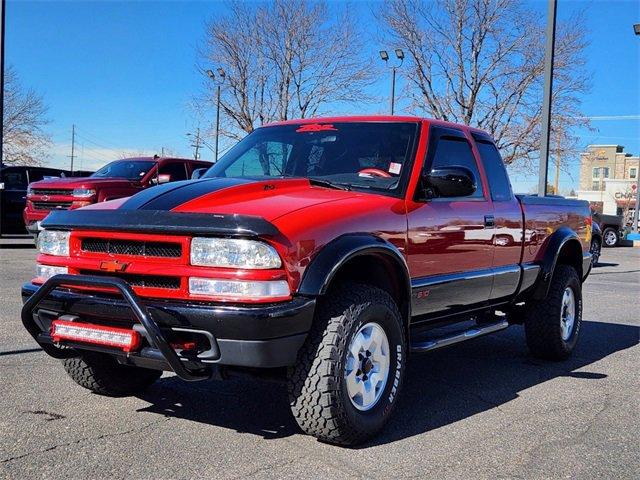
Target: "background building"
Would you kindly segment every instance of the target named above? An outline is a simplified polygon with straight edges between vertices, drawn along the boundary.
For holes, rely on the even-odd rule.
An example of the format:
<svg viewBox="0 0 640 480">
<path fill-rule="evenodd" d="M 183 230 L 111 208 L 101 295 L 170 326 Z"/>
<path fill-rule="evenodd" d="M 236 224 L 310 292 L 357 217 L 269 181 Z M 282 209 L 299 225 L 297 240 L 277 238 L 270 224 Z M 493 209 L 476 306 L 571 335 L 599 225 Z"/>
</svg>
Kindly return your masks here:
<svg viewBox="0 0 640 480">
<path fill-rule="evenodd" d="M 638 177 L 640 173 L 640 158 L 624 151 L 624 147 L 620 145 L 589 145 L 586 151 L 580 154 L 580 183 L 577 197 L 589 201 L 593 209 L 605 214 L 624 215 L 629 222 L 635 208 L 635 197 L 637 193 Z"/>
</svg>

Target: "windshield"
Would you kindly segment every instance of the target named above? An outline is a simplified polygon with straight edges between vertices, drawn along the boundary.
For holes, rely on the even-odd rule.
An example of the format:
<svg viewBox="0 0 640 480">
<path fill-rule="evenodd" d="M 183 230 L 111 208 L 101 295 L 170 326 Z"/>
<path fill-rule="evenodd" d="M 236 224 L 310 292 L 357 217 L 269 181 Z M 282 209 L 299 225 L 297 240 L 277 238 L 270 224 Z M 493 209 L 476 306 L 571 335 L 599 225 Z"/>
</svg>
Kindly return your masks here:
<svg viewBox="0 0 640 480">
<path fill-rule="evenodd" d="M 152 161 L 134 160 L 119 160 L 110 163 L 100 169 L 91 175 L 91 177 L 108 178 L 123 178 L 131 180 L 141 180 L 146 174 L 155 164 L 156 162 Z"/>
<path fill-rule="evenodd" d="M 347 122 L 343 123 L 296 124 L 261 128 L 248 135 L 208 170 L 204 177 L 243 177 L 247 178 L 306 177 L 328 186 L 361 189 L 372 189 L 395 193 L 400 192 L 409 175 L 418 127 L 418 123 L 384 122 Z"/>
</svg>

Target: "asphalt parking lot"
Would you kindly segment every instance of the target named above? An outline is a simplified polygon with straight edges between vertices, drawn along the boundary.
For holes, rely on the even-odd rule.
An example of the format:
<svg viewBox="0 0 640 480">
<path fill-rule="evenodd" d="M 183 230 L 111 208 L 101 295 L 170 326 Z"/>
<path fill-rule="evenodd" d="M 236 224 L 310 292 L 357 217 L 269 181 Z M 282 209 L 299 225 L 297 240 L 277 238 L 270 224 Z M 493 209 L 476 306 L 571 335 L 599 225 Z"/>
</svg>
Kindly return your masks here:
<svg viewBox="0 0 640 480">
<path fill-rule="evenodd" d="M 36 253 L 27 240 L 0 240 L 0 477 L 5 478 L 370 478 L 640 478 L 640 301 L 640 248 L 606 249 L 602 256 L 603 265 L 595 269 L 585 285 L 582 335 L 575 355 L 564 363 L 541 362 L 528 355 L 520 327 L 410 360 L 405 387 L 391 425 L 374 442 L 353 450 L 330 446 L 300 434 L 290 414 L 283 386 L 250 380 L 215 381 L 187 384 L 168 373 L 141 397 L 111 399 L 92 394 L 71 382 L 57 361 L 40 352 L 19 321 L 21 283 L 30 278 Z"/>
</svg>

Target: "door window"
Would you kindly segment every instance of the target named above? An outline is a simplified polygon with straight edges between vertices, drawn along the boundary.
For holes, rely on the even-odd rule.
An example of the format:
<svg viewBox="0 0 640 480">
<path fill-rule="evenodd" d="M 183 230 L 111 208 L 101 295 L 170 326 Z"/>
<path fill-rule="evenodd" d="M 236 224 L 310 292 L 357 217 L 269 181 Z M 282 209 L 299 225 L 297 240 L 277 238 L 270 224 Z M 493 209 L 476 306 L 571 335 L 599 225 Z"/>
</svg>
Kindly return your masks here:
<svg viewBox="0 0 640 480">
<path fill-rule="evenodd" d="M 159 170 L 159 175 L 170 175 L 170 182 L 176 181 L 187 180 L 187 176 L 186 165 L 182 163 L 170 163 L 161 166 Z"/>
<path fill-rule="evenodd" d="M 15 170 L 11 169 L 6 171 L 2 173 L 2 181 L 4 184 L 4 190 L 26 190 L 27 186 L 26 170 Z"/>
<path fill-rule="evenodd" d="M 484 198 L 484 193 L 477 163 L 469 143 L 465 138 L 452 136 L 442 136 L 437 140 L 431 169 L 443 168 L 456 166 L 468 168 L 473 174 L 477 188 L 475 192 L 467 198 Z"/>
</svg>

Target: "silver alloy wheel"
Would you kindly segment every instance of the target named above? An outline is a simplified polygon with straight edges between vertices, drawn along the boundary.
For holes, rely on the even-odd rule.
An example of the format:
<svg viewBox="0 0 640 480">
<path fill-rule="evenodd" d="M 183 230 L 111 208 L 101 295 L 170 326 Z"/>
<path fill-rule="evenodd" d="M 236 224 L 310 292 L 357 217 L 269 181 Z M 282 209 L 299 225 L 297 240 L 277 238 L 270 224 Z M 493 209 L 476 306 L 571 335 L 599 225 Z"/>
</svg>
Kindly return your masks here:
<svg viewBox="0 0 640 480">
<path fill-rule="evenodd" d="M 572 333 L 575 322 L 576 308 L 575 295 L 571 287 L 567 287 L 563 294 L 561 309 L 561 333 L 563 341 L 568 341 Z"/>
<path fill-rule="evenodd" d="M 615 231 L 609 230 L 605 233 L 604 240 L 605 242 L 608 246 L 612 246 L 616 244 L 617 240 L 617 235 Z"/>
<path fill-rule="evenodd" d="M 344 376 L 348 395 L 354 407 L 362 411 L 367 411 L 374 407 L 381 397 L 386 385 L 389 373 L 390 361 L 389 343 L 384 329 L 378 324 L 373 321 L 362 326 L 353 337 L 349 346 L 347 353 Z"/>
</svg>

